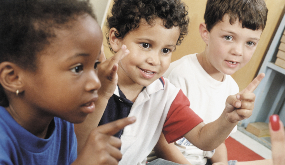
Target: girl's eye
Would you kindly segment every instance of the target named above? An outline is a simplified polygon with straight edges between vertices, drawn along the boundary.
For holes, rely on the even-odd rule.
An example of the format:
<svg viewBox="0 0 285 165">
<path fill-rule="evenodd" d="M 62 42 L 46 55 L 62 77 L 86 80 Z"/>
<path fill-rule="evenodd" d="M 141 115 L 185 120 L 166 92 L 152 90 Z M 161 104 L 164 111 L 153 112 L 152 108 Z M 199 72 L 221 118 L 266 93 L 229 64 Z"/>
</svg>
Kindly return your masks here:
<svg viewBox="0 0 285 165">
<path fill-rule="evenodd" d="M 163 48 L 162 51 L 165 55 L 166 54 L 170 52 L 171 50 L 167 48 Z"/>
<path fill-rule="evenodd" d="M 148 43 L 141 43 L 141 46 L 144 48 L 150 48 L 150 44 Z"/>
<path fill-rule="evenodd" d="M 102 62 L 99 61 L 96 61 L 94 65 L 94 69 L 97 70 L 98 65 Z"/>
<path fill-rule="evenodd" d="M 71 69 L 72 72 L 77 73 L 81 72 L 83 69 L 83 65 L 77 65 L 79 66 L 75 66 L 75 67 Z"/>
<path fill-rule="evenodd" d="M 246 45 L 251 46 L 255 46 L 257 44 L 255 43 L 250 41 L 246 43 L 248 44 Z"/>
<path fill-rule="evenodd" d="M 225 39 L 230 41 L 234 38 L 232 36 L 224 36 Z"/>
</svg>

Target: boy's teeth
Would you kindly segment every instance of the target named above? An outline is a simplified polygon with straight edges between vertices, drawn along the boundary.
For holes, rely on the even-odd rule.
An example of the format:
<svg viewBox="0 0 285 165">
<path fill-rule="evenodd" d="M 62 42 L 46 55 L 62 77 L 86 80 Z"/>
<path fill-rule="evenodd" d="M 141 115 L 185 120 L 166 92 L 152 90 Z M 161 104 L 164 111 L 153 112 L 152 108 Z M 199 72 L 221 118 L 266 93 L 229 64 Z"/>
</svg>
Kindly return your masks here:
<svg viewBox="0 0 285 165">
<path fill-rule="evenodd" d="M 234 64 L 236 64 L 236 62 L 233 62 L 229 61 L 229 63 Z"/>
<path fill-rule="evenodd" d="M 149 71 L 141 70 L 144 72 L 148 74 L 155 74 L 153 72 Z"/>
</svg>

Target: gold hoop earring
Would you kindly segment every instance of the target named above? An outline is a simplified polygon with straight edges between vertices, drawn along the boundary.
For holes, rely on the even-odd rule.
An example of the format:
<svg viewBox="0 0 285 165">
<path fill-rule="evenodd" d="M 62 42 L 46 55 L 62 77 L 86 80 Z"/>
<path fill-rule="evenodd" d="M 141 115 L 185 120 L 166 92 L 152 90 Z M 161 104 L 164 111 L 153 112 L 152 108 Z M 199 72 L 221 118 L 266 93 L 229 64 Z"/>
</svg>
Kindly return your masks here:
<svg viewBox="0 0 285 165">
<path fill-rule="evenodd" d="M 16 95 L 18 96 L 19 92 L 18 88 L 16 91 Z"/>
</svg>

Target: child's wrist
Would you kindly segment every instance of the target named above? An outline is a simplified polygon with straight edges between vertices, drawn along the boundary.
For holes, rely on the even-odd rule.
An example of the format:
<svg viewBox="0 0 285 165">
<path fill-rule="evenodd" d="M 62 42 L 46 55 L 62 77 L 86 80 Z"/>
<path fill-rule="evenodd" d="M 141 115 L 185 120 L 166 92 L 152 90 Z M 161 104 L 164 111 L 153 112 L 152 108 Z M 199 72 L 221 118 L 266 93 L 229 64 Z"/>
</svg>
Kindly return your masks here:
<svg viewBox="0 0 285 165">
<path fill-rule="evenodd" d="M 104 99 L 109 100 L 110 98 L 113 94 L 114 93 L 110 93 L 105 91 L 98 91 L 98 98 L 100 99 Z"/>
</svg>

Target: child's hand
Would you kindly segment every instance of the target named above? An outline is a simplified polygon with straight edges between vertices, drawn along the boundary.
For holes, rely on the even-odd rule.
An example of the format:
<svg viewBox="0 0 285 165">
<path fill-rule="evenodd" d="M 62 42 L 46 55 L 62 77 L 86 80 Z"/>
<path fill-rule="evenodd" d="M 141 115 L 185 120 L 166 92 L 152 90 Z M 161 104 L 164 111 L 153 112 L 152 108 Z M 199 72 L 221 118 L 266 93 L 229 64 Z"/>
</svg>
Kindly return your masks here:
<svg viewBox="0 0 285 165">
<path fill-rule="evenodd" d="M 261 73 L 242 91 L 235 95 L 230 96 L 227 98 L 225 111 L 226 113 L 226 118 L 229 122 L 234 123 L 235 123 L 241 120 L 248 118 L 252 115 L 252 111 L 254 107 L 255 95 L 253 92 L 255 89 L 259 84 L 264 77 L 265 76 L 264 73 Z"/>
<path fill-rule="evenodd" d="M 98 95 L 101 96 L 102 96 L 108 99 L 112 96 L 116 87 L 118 79 L 117 71 L 118 69 L 118 62 L 122 59 L 127 55 L 129 54 L 129 51 L 125 45 L 123 45 L 121 49 L 113 56 L 109 58 L 106 60 L 102 48 L 101 51 L 102 52 L 101 56 L 103 56 L 102 59 L 101 63 L 97 66 L 98 72 L 98 76 L 101 82 L 101 87 L 98 91 Z"/>
<path fill-rule="evenodd" d="M 76 160 L 73 164 L 97 165 L 104 164 L 117 165 L 119 160 L 121 160 L 122 156 L 122 155 L 119 149 L 121 146 L 121 140 L 113 136 L 115 134 L 126 126 L 135 122 L 135 117 L 129 117 L 127 118 L 122 119 L 103 125 L 102 125 L 92 130 L 88 138 L 82 151 Z"/>
<path fill-rule="evenodd" d="M 285 137 L 284 126 L 278 115 L 274 115 L 270 116 L 270 121 L 269 125 L 270 131 L 271 140 L 272 148 L 272 154 L 273 164 L 276 165 L 284 165 L 285 163 L 285 155 L 284 151 L 285 147 Z"/>
</svg>

